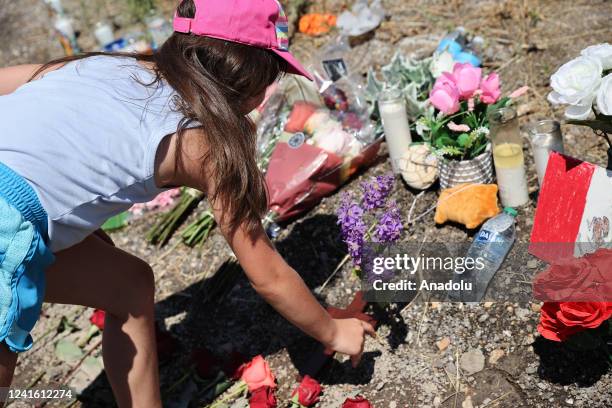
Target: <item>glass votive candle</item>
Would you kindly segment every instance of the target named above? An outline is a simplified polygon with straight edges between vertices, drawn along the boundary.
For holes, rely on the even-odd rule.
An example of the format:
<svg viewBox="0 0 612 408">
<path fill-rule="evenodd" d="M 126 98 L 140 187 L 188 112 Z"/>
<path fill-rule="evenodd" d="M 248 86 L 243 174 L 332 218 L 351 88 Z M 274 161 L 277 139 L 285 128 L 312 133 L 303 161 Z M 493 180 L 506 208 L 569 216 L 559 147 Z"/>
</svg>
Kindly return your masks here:
<svg viewBox="0 0 612 408">
<path fill-rule="evenodd" d="M 528 131 L 529 137 L 531 142 L 536 170 L 540 187 L 542 186 L 550 154 L 553 151 L 564 153 L 563 139 L 559 122 L 552 120 L 541 120 L 529 126 Z"/>
</svg>

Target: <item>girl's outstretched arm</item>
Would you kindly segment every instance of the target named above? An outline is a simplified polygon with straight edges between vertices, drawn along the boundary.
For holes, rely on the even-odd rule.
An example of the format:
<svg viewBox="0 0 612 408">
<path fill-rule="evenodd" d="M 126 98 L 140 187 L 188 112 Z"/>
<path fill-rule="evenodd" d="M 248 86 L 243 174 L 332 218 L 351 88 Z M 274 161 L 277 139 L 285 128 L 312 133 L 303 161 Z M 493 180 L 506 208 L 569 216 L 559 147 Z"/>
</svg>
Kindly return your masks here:
<svg viewBox="0 0 612 408">
<path fill-rule="evenodd" d="M 355 319 L 333 319 L 319 303 L 296 271 L 287 264 L 274 248 L 262 228 L 249 235 L 242 227 L 232 235 L 228 229 L 222 226 L 222 230 L 245 272 L 253 287 L 269 304 L 294 325 L 329 348 L 348 355 L 352 357 L 353 365 L 357 365 L 361 357 L 366 333 L 375 337 L 374 328 L 368 323 Z M 217 211 L 217 219 L 221 221 L 222 215 Z"/>
</svg>

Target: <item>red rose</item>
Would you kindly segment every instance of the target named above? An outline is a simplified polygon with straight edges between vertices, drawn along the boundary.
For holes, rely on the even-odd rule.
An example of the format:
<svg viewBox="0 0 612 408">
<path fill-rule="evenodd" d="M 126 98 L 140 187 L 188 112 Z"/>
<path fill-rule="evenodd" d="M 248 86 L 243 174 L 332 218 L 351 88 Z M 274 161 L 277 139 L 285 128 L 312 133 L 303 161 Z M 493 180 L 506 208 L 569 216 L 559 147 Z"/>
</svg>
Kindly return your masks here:
<svg viewBox="0 0 612 408">
<path fill-rule="evenodd" d="M 266 386 L 272 388 L 276 387 L 275 378 L 271 371 L 269 366 L 265 359 L 260 355 L 258 355 L 244 367 L 241 378 L 248 386 L 249 391 L 253 392 L 259 388 Z"/>
<path fill-rule="evenodd" d="M 300 384 L 296 390 L 292 394 L 292 399 L 297 395 L 299 404 L 305 407 L 309 407 L 317 403 L 319 399 L 322 389 L 321 385 L 314 379 L 307 375 L 305 375 Z"/>
<path fill-rule="evenodd" d="M 252 391 L 249 401 L 249 408 L 275 408 L 277 405 L 276 397 L 275 397 L 273 388 L 266 386 L 264 386 Z"/>
<path fill-rule="evenodd" d="M 89 320 L 93 325 L 97 326 L 100 330 L 104 330 L 105 314 L 105 310 L 95 309 Z"/>
<path fill-rule="evenodd" d="M 594 329 L 598 327 L 612 316 L 612 302 L 546 302 L 541 309 L 540 322 L 538 326 L 538 330 L 542 336 L 550 340 L 557 341 L 564 341 L 570 336 L 581 331 L 589 329 Z"/>
<path fill-rule="evenodd" d="M 536 299 L 547 302 L 588 302 L 609 300 L 609 295 L 612 291 L 612 250 L 606 249 L 600 249 L 596 252 L 576 259 L 567 259 L 553 265 L 536 276 L 533 281 L 533 294 Z"/>
<path fill-rule="evenodd" d="M 342 408 L 374 408 L 368 400 L 361 396 L 357 396 L 354 398 L 347 398 L 344 403 L 343 402 Z"/>
</svg>

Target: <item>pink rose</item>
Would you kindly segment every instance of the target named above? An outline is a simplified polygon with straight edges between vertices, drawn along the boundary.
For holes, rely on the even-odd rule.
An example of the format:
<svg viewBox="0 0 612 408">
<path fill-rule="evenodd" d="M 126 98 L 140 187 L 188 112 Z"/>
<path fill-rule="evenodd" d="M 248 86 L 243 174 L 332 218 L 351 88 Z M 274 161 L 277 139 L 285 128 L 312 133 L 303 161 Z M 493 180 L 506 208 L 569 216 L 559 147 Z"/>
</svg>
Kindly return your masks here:
<svg viewBox="0 0 612 408">
<path fill-rule="evenodd" d="M 471 98 L 478 89 L 481 83 L 482 76 L 482 72 L 481 68 L 477 68 L 468 63 L 458 63 L 454 65 L 453 73 L 453 77 L 461 98 L 465 100 Z"/>
<path fill-rule="evenodd" d="M 450 115 L 455 113 L 460 109 L 459 98 L 459 93 L 456 87 L 447 83 L 435 86 L 431 91 L 429 99 L 433 106 L 446 115 Z"/>
<path fill-rule="evenodd" d="M 487 104 L 492 104 L 498 101 L 501 95 L 500 85 L 500 81 L 499 77 L 497 73 L 490 73 L 486 78 L 481 81 L 480 88 L 482 92 L 480 97 L 481 101 Z"/>
<path fill-rule="evenodd" d="M 249 363 L 244 368 L 241 379 L 248 385 L 249 392 L 252 392 L 262 387 L 276 388 L 275 378 L 271 371 L 269 366 L 265 359 L 260 355 L 258 355 Z"/>
</svg>

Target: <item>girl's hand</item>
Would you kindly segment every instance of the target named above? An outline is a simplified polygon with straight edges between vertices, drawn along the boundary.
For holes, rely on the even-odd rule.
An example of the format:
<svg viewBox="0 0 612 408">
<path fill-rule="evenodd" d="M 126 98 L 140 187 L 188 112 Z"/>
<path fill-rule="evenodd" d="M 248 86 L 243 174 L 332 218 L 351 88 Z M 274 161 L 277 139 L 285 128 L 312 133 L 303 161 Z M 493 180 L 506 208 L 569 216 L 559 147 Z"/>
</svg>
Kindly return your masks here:
<svg viewBox="0 0 612 408">
<path fill-rule="evenodd" d="M 363 351 L 366 333 L 375 339 L 376 333 L 373 327 L 369 323 L 353 318 L 348 319 L 333 319 L 334 329 L 334 334 L 331 343 L 324 345 L 331 350 L 351 356 L 352 365 L 355 367 L 359 364 Z"/>
</svg>

